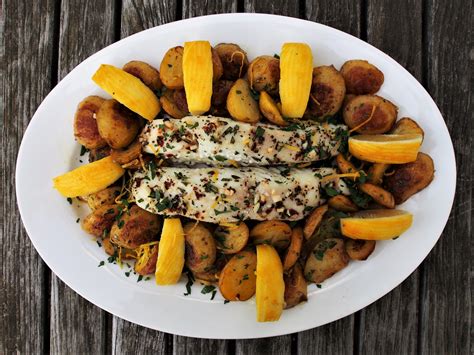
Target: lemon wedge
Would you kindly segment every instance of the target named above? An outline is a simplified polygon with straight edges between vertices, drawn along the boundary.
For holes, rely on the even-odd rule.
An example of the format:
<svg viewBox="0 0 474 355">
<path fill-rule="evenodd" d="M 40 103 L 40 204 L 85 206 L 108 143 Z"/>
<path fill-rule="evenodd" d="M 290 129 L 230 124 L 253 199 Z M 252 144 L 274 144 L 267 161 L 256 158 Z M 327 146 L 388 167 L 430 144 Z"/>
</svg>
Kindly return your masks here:
<svg viewBox="0 0 474 355">
<path fill-rule="evenodd" d="M 399 236 L 407 230 L 412 225 L 413 217 L 411 213 L 402 210 L 386 209 L 388 210 L 382 209 L 378 210 L 367 210 L 355 213 L 353 216 L 345 218 L 341 218 L 340 223 L 342 235 L 353 239 L 374 240 L 382 240 L 391 239 Z"/>
<path fill-rule="evenodd" d="M 392 135 L 388 134 L 386 135 L 359 135 L 350 137 L 348 142 L 349 146 L 349 152 L 358 159 L 370 162 L 392 164 L 402 164 L 415 161 L 423 139 L 423 135 L 415 134 Z"/>
</svg>

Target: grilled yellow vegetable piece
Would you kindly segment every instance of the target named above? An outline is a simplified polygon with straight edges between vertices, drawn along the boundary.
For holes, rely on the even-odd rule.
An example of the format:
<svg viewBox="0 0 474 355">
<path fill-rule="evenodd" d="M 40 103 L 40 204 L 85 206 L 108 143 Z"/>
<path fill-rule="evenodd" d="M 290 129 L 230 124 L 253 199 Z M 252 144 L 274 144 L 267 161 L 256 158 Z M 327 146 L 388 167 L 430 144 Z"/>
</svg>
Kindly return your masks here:
<svg viewBox="0 0 474 355">
<path fill-rule="evenodd" d="M 183 60 L 183 68 L 184 84 L 189 111 L 194 115 L 199 115 L 204 113 L 210 109 L 212 93 L 213 71 L 213 67 L 211 47 L 209 41 L 194 41 L 192 42 L 185 42 Z"/>
<path fill-rule="evenodd" d="M 184 265 L 185 243 L 184 233 L 181 222 L 179 218 L 169 218 L 164 220 L 162 232 L 159 247 L 159 252 L 156 267 L 155 278 L 158 285 L 167 285 L 176 284 L 180 279 Z"/>
<path fill-rule="evenodd" d="M 102 64 L 92 77 L 92 80 L 115 99 L 128 108 L 151 122 L 161 110 L 160 103 L 153 91 L 146 86 L 141 80 L 123 70 L 111 65 Z"/>
<path fill-rule="evenodd" d="M 276 250 L 270 245 L 263 244 L 257 245 L 256 292 L 257 320 L 259 322 L 277 321 L 279 319 L 284 307 L 284 296 L 285 286 L 283 278 L 283 267 L 279 256 Z"/>
<path fill-rule="evenodd" d="M 125 170 L 118 164 L 113 161 L 111 157 L 107 157 L 97 161 L 81 166 L 71 171 L 53 179 L 54 188 L 56 188 L 64 197 L 74 197 L 92 194 L 102 190 L 106 188 L 120 178 L 124 174 Z"/>
<path fill-rule="evenodd" d="M 291 118 L 301 118 L 306 110 L 309 98 L 312 83 L 313 59 L 311 49 L 307 44 L 301 43 L 285 43 L 282 48 L 280 59 L 280 81 L 279 86 L 282 109 L 283 116 Z"/>
</svg>

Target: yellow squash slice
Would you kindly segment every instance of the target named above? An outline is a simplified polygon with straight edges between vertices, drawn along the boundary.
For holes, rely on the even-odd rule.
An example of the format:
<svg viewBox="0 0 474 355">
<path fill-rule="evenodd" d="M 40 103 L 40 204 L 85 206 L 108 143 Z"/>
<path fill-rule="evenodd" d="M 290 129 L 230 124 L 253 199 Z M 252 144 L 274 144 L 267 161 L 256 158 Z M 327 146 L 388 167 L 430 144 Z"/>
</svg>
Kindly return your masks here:
<svg viewBox="0 0 474 355">
<path fill-rule="evenodd" d="M 307 44 L 301 43 L 285 43 L 282 48 L 280 59 L 280 79 L 279 88 L 282 107 L 282 113 L 284 117 L 293 118 L 301 118 L 305 112 L 308 102 L 312 83 L 313 59 L 311 49 Z"/>
<path fill-rule="evenodd" d="M 213 71 L 212 55 L 210 43 L 207 41 L 195 41 L 191 42 L 185 42 L 183 60 L 183 68 L 184 84 L 189 111 L 194 115 L 201 115 L 210 109 L 212 93 Z"/>
<path fill-rule="evenodd" d="M 64 197 L 72 197 L 83 196 L 95 193 L 106 188 L 120 178 L 124 174 L 125 170 L 118 164 L 113 161 L 111 157 L 106 157 L 99 160 L 79 167 L 71 171 L 53 179 L 53 185 Z"/>
<path fill-rule="evenodd" d="M 179 218 L 168 218 L 164 220 L 160 242 L 155 274 L 156 283 L 160 285 L 167 285 L 176 284 L 180 278 L 183 270 L 185 259 L 185 242 L 184 233 L 181 222 Z"/>
<path fill-rule="evenodd" d="M 102 64 L 92 77 L 93 81 L 120 103 L 149 121 L 152 121 L 160 111 L 161 107 L 158 99 L 151 89 L 150 89 L 138 78 L 112 65 Z"/>
<path fill-rule="evenodd" d="M 256 246 L 257 252 L 256 285 L 256 294 L 257 322 L 263 322 L 276 321 L 279 319 L 284 307 L 284 296 L 285 286 L 283 278 L 283 269 L 281 260 L 276 250 L 270 245 L 262 244 Z"/>
</svg>

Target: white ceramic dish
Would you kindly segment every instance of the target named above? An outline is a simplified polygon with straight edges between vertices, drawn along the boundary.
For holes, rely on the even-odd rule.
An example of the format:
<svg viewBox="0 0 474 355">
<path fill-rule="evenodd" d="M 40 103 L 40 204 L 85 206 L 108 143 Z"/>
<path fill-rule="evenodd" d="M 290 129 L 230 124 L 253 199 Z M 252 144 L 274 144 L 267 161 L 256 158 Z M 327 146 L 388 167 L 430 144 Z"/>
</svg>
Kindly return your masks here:
<svg viewBox="0 0 474 355">
<path fill-rule="evenodd" d="M 69 286 L 82 296 L 98 306 L 122 318 L 144 326 L 179 335 L 208 338 L 252 338 L 272 336 L 295 332 L 319 326 L 348 315 L 370 304 L 397 286 L 415 270 L 436 243 L 447 221 L 454 197 L 456 176 L 454 152 L 447 128 L 437 107 L 426 91 L 407 71 L 388 56 L 361 40 L 329 27 L 296 19 L 269 15 L 229 14 L 203 17 L 171 23 L 133 35 L 98 52 L 79 65 L 54 88 L 37 110 L 23 138 L 18 157 L 16 176 L 16 190 L 22 219 L 33 244 L 47 265 Z M 379 94 L 399 105 L 399 117 L 409 116 L 418 121 L 426 133 L 422 151 L 429 153 L 435 161 L 436 177 L 429 187 L 401 206 L 414 214 L 414 223 L 411 229 L 397 240 L 378 243 L 375 251 L 366 262 L 351 262 L 350 266 L 326 281 L 320 290 L 313 285 L 309 288 L 309 302 L 282 313 L 281 321 L 273 323 L 256 323 L 254 301 L 224 304 L 219 294 L 212 302 L 209 295 L 200 294 L 201 286 L 195 284 L 191 295 L 185 297 L 185 280 L 175 286 L 157 287 L 152 280 L 137 283 L 137 275 L 125 276 L 127 269 L 106 263 L 102 268 L 97 265 L 107 257 L 91 237 L 82 231 L 76 220 L 86 214 L 77 201 L 71 205 L 52 188 L 52 178 L 79 165 L 79 146 L 73 139 L 73 118 L 76 106 L 87 95 L 95 94 L 108 96 L 89 79 L 102 62 L 120 66 L 132 59 L 144 60 L 157 67 L 166 50 L 183 42 L 205 38 L 213 44 L 224 42 L 239 43 L 248 53 L 250 59 L 261 54 L 279 53 L 282 43 L 293 41 L 309 43 L 313 50 L 315 65 L 332 64 L 339 68 L 346 59 L 364 58 L 382 70 L 386 80 Z"/>
</svg>

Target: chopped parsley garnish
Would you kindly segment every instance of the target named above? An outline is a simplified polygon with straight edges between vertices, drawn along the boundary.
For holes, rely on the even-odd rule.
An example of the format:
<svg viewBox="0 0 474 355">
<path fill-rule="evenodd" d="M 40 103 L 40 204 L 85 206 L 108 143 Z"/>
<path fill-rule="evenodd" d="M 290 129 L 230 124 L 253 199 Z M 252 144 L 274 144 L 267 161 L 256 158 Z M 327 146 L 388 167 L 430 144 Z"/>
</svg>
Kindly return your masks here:
<svg viewBox="0 0 474 355">
<path fill-rule="evenodd" d="M 215 297 L 217 292 L 217 291 L 216 290 L 212 291 L 211 301 L 212 299 L 213 301 Z"/>
<path fill-rule="evenodd" d="M 72 198 L 68 197 L 67 200 L 67 201 L 71 206 L 73 202 Z"/>
<path fill-rule="evenodd" d="M 258 101 L 260 96 L 260 93 L 256 91 L 251 89 L 250 92 L 251 97 L 255 100 Z"/>
<path fill-rule="evenodd" d="M 158 201 L 157 200 L 156 207 L 157 211 L 160 212 L 171 207 L 171 201 L 166 197 L 162 199 Z"/>
<path fill-rule="evenodd" d="M 323 188 L 326 194 L 331 197 L 338 195 L 339 195 L 339 191 L 330 186 L 324 186 Z"/>
<path fill-rule="evenodd" d="M 219 155 L 215 155 L 214 158 L 218 161 L 222 161 L 220 162 L 225 161 L 228 159 L 223 156 Z"/>
<path fill-rule="evenodd" d="M 208 192 L 218 193 L 218 188 L 209 181 L 205 184 L 204 185 L 205 191 Z"/>
<path fill-rule="evenodd" d="M 98 267 L 102 267 L 105 263 L 104 261 L 100 261 L 100 264 L 99 262 Z"/>
<path fill-rule="evenodd" d="M 196 122 L 193 124 L 186 123 L 186 126 L 191 129 L 197 128 L 199 124 L 200 123 Z"/>
<path fill-rule="evenodd" d="M 265 128 L 264 130 L 261 126 L 258 126 L 256 129 L 255 133 L 255 137 L 262 137 L 265 132 Z"/>
<path fill-rule="evenodd" d="M 137 281 L 137 283 L 143 280 L 143 275 L 139 275 Z"/>
<path fill-rule="evenodd" d="M 87 148 L 81 145 L 80 156 L 82 156 L 89 151 Z"/>
<path fill-rule="evenodd" d="M 273 56 L 274 58 L 279 59 L 280 59 L 280 56 L 279 55 L 275 53 Z"/>
<path fill-rule="evenodd" d="M 186 288 L 186 293 L 184 293 L 184 296 L 187 296 L 191 294 L 192 290 L 191 288 L 194 282 L 194 278 L 191 272 L 189 270 L 187 273 L 188 280 L 185 286 Z"/>
<path fill-rule="evenodd" d="M 206 287 L 205 285 L 201 291 L 202 294 L 207 294 L 213 292 L 215 290 L 215 286 L 211 285 L 206 285 Z"/>
</svg>

